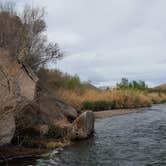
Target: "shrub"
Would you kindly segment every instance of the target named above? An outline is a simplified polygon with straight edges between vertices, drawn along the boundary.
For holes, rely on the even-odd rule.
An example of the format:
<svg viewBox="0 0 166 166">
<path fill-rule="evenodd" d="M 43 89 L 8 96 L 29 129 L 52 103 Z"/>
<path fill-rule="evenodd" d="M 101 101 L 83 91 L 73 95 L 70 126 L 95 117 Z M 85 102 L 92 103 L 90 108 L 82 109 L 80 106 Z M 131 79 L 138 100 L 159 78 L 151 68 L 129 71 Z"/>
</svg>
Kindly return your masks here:
<svg viewBox="0 0 166 166">
<path fill-rule="evenodd" d="M 62 137 L 62 133 L 60 128 L 56 126 L 51 123 L 48 125 L 48 129 L 47 138 L 52 138 L 57 139 L 61 137 Z"/>
<path fill-rule="evenodd" d="M 34 139 L 36 139 L 40 134 L 35 130 L 35 126 L 37 126 L 39 121 L 35 113 L 32 111 L 30 106 L 28 106 L 21 110 L 20 112 L 16 113 L 15 118 L 16 130 L 14 136 L 12 140 L 12 144 L 17 145 L 22 145 L 26 147 L 34 147 L 35 145 L 33 143 Z"/>
<path fill-rule="evenodd" d="M 119 104 L 118 101 L 114 100 L 110 102 L 111 105 L 111 109 L 114 109 L 119 108 Z"/>
<path fill-rule="evenodd" d="M 118 106 L 117 105 L 116 101 L 109 101 L 111 102 L 105 101 L 96 101 L 92 102 L 86 101 L 82 103 L 82 109 L 85 110 L 99 111 L 106 110 L 114 109 Z"/>
<path fill-rule="evenodd" d="M 107 110 L 111 109 L 111 104 L 112 106 L 111 102 L 103 101 L 95 101 L 93 105 L 94 105 L 94 109 L 92 110 L 96 111 Z"/>
<path fill-rule="evenodd" d="M 120 88 L 111 90 L 102 90 L 91 88 L 90 84 L 89 83 L 89 87 L 87 82 L 81 82 L 78 76 L 71 76 L 67 74 L 65 74 L 57 70 L 54 70 L 40 69 L 38 73 L 39 78 L 40 82 L 45 83 L 50 90 L 59 98 L 67 103 L 72 106 L 79 111 L 83 110 L 88 109 L 95 111 L 113 109 L 129 108 L 144 107 L 151 106 L 153 100 L 156 104 L 156 100 L 161 103 L 161 101 L 165 101 L 166 97 L 166 94 L 164 97 L 161 93 L 159 94 L 155 93 L 150 95 L 149 91 L 145 88 L 147 88 L 146 85 L 143 81 L 135 82 L 137 81 L 130 82 L 126 79 L 123 79 L 121 84 L 119 85 L 124 85 Z"/>
<path fill-rule="evenodd" d="M 130 82 L 129 81 L 128 79 L 124 78 L 123 77 L 121 81 L 118 85 L 117 83 L 117 88 L 120 89 L 132 89 L 143 90 L 147 90 L 148 88 L 148 87 L 145 82 L 140 80 L 141 81 L 136 81 L 134 80 Z"/>
<path fill-rule="evenodd" d="M 59 47 L 60 46 L 56 43 L 52 43 L 47 40 L 47 37 L 45 32 L 47 28 L 45 18 L 45 12 L 43 8 L 26 5 L 20 14 L 13 5 L 7 2 L 2 4 L 0 0 L 0 24 L 1 22 L 0 31 L 0 47 L 8 51 L 10 55 L 18 58 L 30 65 L 33 70 L 37 71 L 40 67 L 45 65 L 50 62 L 52 62 L 52 63 L 56 60 L 63 57 L 63 54 Z"/>
</svg>

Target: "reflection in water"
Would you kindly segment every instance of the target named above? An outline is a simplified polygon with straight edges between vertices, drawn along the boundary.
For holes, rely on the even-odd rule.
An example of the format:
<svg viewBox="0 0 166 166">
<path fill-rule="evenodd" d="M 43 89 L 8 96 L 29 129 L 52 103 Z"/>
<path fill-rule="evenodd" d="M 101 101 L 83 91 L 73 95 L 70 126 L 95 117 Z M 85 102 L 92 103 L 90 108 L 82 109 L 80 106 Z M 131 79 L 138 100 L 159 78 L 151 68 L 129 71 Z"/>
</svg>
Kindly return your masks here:
<svg viewBox="0 0 166 166">
<path fill-rule="evenodd" d="M 120 116 L 99 120 L 96 123 L 96 132 L 94 136 L 90 139 L 83 141 L 77 142 L 74 146 L 66 148 L 62 153 L 51 159 L 47 159 L 38 160 L 36 164 L 38 166 L 56 166 L 54 165 L 63 166 L 126 166 L 166 166 L 166 105 L 159 105 L 139 113 L 136 113 Z"/>
</svg>

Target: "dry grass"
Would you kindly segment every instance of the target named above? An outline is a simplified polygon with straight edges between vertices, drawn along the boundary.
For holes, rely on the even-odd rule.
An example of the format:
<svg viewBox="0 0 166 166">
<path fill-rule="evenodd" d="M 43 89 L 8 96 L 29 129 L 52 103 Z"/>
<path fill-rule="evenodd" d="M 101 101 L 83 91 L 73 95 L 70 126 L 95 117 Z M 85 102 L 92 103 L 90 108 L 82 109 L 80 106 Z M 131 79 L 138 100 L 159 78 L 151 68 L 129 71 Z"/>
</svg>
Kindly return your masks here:
<svg viewBox="0 0 166 166">
<path fill-rule="evenodd" d="M 166 102 L 166 94 L 164 93 L 159 93 L 161 92 L 157 93 L 154 92 L 152 93 L 147 94 L 148 98 L 155 104 L 157 104 Z"/>
<path fill-rule="evenodd" d="M 146 107 L 150 106 L 154 103 L 161 103 L 166 101 L 166 94 L 158 93 L 150 93 L 142 91 L 130 90 L 119 90 L 105 91 L 87 90 L 83 92 L 69 90 L 65 90 L 61 89 L 58 92 L 58 97 L 65 101 L 71 105 L 78 110 L 81 110 L 82 108 L 82 104 L 87 101 L 90 102 L 102 101 L 109 102 L 115 102 L 115 108 L 129 108 Z"/>
<path fill-rule="evenodd" d="M 39 78 L 40 78 L 40 82 L 44 83 L 48 89 L 53 92 L 59 98 L 63 100 L 75 108 L 80 111 L 84 109 L 100 110 L 107 109 L 133 108 L 142 107 L 146 107 L 150 106 L 154 103 L 161 103 L 165 101 L 166 101 L 166 93 L 157 91 L 152 90 L 154 89 L 149 89 L 145 88 L 144 90 L 139 87 L 143 85 L 138 86 L 140 82 L 137 83 L 137 89 L 136 86 L 132 88 L 131 87 L 104 91 L 97 89 L 94 88 L 91 84 L 84 82 L 84 83 L 80 81 L 79 77 L 75 76 L 75 77 L 68 75 L 56 70 L 51 70 L 41 69 L 38 74 Z M 131 83 L 134 85 L 135 83 L 136 82 Z"/>
</svg>

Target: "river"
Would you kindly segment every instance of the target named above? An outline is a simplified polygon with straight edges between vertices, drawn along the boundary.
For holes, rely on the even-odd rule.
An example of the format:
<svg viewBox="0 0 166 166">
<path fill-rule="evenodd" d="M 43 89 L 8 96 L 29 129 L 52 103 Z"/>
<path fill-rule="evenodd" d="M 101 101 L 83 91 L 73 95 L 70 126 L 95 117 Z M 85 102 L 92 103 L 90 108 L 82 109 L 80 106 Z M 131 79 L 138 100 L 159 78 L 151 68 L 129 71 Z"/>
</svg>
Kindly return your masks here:
<svg viewBox="0 0 166 166">
<path fill-rule="evenodd" d="M 65 148 L 61 153 L 56 155 L 52 155 L 44 159 L 40 159 L 33 163 L 31 165 L 36 166 L 95 166 L 166 166 L 166 105 L 157 105 L 150 108 L 145 109 L 139 113 L 134 113 L 125 115 L 102 119 L 97 120 L 95 126 L 95 133 L 93 137 L 89 139 L 83 141 L 79 141 L 74 145 L 70 147 Z M 17 166 L 26 166 L 30 165 L 26 162 L 22 163 Z"/>
</svg>

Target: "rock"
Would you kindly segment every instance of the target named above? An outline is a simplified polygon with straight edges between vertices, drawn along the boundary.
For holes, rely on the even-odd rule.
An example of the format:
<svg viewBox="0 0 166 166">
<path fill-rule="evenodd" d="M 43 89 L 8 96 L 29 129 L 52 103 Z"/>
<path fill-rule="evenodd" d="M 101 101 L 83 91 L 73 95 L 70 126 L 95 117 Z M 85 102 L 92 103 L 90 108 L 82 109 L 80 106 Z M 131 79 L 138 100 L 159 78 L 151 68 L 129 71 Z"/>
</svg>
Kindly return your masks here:
<svg viewBox="0 0 166 166">
<path fill-rule="evenodd" d="M 64 115 L 68 118 L 71 119 L 75 119 L 78 115 L 76 110 L 72 107 L 60 100 L 56 99 L 56 103 L 59 107 Z"/>
<path fill-rule="evenodd" d="M 61 120 L 66 118 L 64 114 L 62 113 L 61 109 L 56 103 L 56 99 L 53 95 L 49 94 L 47 95 L 39 94 L 41 95 L 37 97 L 37 99 L 36 106 L 37 104 L 39 109 L 40 114 L 40 118 L 46 123 L 51 123 L 56 120 Z"/>
<path fill-rule="evenodd" d="M 17 85 L 13 79 L 12 81 L 12 78 L 5 76 L 6 77 L 2 77 L 2 73 L 1 72 L 0 89 L 0 146 L 6 144 L 10 143 L 15 131 L 15 127 L 14 112 L 18 103 L 19 106 L 21 99 L 19 96 L 19 89 L 17 86 Z M 8 86 L 3 86 L 6 85 Z M 8 80 L 9 78 L 9 82 Z"/>
<path fill-rule="evenodd" d="M 60 151 L 56 150 L 53 150 L 52 153 L 53 155 L 60 154 Z"/>
<path fill-rule="evenodd" d="M 29 74 L 23 65 L 20 63 L 15 59 L 9 56 L 7 52 L 1 51 L 0 52 L 0 146 L 6 144 L 10 143 L 10 142 L 13 137 L 15 130 L 15 122 L 14 118 L 15 112 L 19 111 L 20 110 L 26 105 L 33 100 L 35 93 L 35 89 L 37 78 L 33 79 L 33 78 L 29 76 Z"/>
<path fill-rule="evenodd" d="M 41 82 L 38 82 L 37 85 L 36 103 L 39 107 L 41 111 L 42 112 L 48 115 L 44 117 L 43 117 L 46 123 L 48 123 L 48 121 L 52 122 L 56 120 L 58 120 L 56 121 L 62 120 L 67 118 L 70 122 L 71 121 L 75 120 L 78 115 L 76 110 L 75 109 L 64 102 L 60 100 L 51 92 L 42 85 L 41 86 Z"/>
<path fill-rule="evenodd" d="M 93 133 L 94 129 L 94 115 L 92 111 L 89 111 L 82 113 L 73 123 L 71 127 L 71 129 L 68 134 L 69 134 L 69 138 L 72 140 L 79 139 L 83 139 L 87 138 Z"/>
<path fill-rule="evenodd" d="M 25 131 L 29 131 L 29 129 L 33 129 L 35 133 L 35 135 L 40 134 L 40 137 L 47 137 L 50 125 L 54 125 L 57 130 L 58 128 L 58 132 L 57 136 L 61 137 L 65 136 L 68 130 L 69 126 L 71 126 L 71 122 L 72 122 L 76 119 L 77 115 L 77 111 L 73 108 L 69 106 L 69 105 L 58 99 L 48 90 L 41 86 L 38 81 L 37 86 L 37 88 L 35 97 L 34 102 L 30 103 L 23 107 L 21 111 L 16 114 L 16 131 L 14 139 L 18 137 L 17 133 L 21 134 L 21 137 L 27 136 L 24 134 L 28 134 L 27 132 L 25 133 Z M 24 133 L 20 132 L 23 131 Z M 31 135 L 28 136 L 31 137 Z"/>
<path fill-rule="evenodd" d="M 56 129 L 60 132 L 62 137 L 73 139 L 80 139 L 87 138 L 93 132 L 94 128 L 94 117 L 93 112 L 89 111 L 83 113 L 77 118 L 78 115 L 76 110 L 64 102 L 56 98 L 54 94 L 44 87 L 40 85 L 40 81 L 38 79 L 28 66 L 9 56 L 7 53 L 0 50 L 0 146 L 7 144 L 14 141 L 18 137 L 20 133 L 22 134 L 20 138 L 24 139 L 24 136 L 32 137 L 33 138 L 39 134 L 44 137 L 49 131 L 49 124 L 54 125 Z M 54 144 L 53 147 L 60 146 Z M 52 146 L 50 144 L 48 147 Z M 28 134 L 30 135 L 23 135 Z"/>
<path fill-rule="evenodd" d="M 32 101 L 34 99 L 36 91 L 36 84 L 38 80 L 37 76 L 36 76 L 28 65 L 22 63 L 19 67 L 19 71 L 15 77 L 15 79 L 17 79 L 20 89 L 21 96 L 27 97 L 26 98 L 27 100 Z"/>
<path fill-rule="evenodd" d="M 14 117 L 12 113 L 7 113 L 9 114 L 3 115 L 3 117 L 4 118 L 0 119 L 0 125 L 1 123 L 0 128 L 0 146 L 4 145 L 5 144 L 10 143 L 11 140 L 14 134 L 15 130 L 15 124 Z"/>
</svg>

